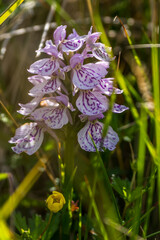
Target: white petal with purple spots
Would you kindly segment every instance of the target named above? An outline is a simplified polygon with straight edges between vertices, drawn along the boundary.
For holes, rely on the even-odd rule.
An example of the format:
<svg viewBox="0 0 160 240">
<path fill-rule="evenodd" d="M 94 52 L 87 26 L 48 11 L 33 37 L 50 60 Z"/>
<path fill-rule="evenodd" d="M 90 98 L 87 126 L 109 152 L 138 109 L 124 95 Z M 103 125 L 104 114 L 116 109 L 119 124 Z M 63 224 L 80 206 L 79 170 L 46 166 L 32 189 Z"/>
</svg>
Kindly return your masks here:
<svg viewBox="0 0 160 240">
<path fill-rule="evenodd" d="M 117 113 L 121 113 L 129 109 L 129 108 L 123 105 L 120 105 L 115 103 L 113 107 L 112 112 Z"/>
<path fill-rule="evenodd" d="M 65 40 L 61 43 L 61 47 L 62 51 L 67 53 L 68 52 L 72 51 L 73 52 L 79 50 L 82 46 L 84 42 L 82 39 L 72 39 L 70 40 Z"/>
<path fill-rule="evenodd" d="M 83 65 L 79 70 L 73 70 L 73 74 L 72 79 L 73 84 L 80 89 L 87 90 L 87 89 L 91 89 L 97 85 L 99 84 L 99 80 L 104 77 L 107 73 L 106 69 L 102 66 L 100 66 L 96 64 L 85 64 L 87 65 Z"/>
<path fill-rule="evenodd" d="M 106 111 L 108 108 L 108 101 L 106 97 L 101 94 L 97 92 L 85 91 L 81 91 L 79 96 L 76 102 L 76 105 L 80 112 L 84 113 L 83 114 L 91 116 L 92 115 L 96 115 Z"/>
<path fill-rule="evenodd" d="M 104 139 L 103 143 L 103 147 L 107 148 L 108 150 L 113 151 L 116 147 L 117 142 L 118 144 L 119 139 L 118 134 L 113 130 L 111 126 L 110 127 L 109 125 L 108 130 L 106 137 Z"/>
<path fill-rule="evenodd" d="M 39 96 L 39 94 L 46 94 L 55 92 L 60 86 L 61 84 L 60 80 L 57 77 L 56 79 L 50 80 L 46 81 L 48 82 L 41 83 L 35 86 L 29 91 L 29 95 L 32 96 Z"/>
<path fill-rule="evenodd" d="M 25 152 L 29 155 L 31 155 L 37 151 L 41 145 L 43 141 L 44 135 L 43 129 L 40 127 L 35 123 L 30 123 L 30 128 L 31 128 L 29 132 L 24 135 L 24 133 L 22 138 L 17 139 L 15 143 L 17 143 L 15 147 L 12 147 L 12 150 L 18 154 L 22 153 L 20 152 Z M 22 125 L 21 127 L 23 127 Z"/>
<path fill-rule="evenodd" d="M 43 96 L 42 94 L 36 97 L 30 102 L 26 104 L 20 104 L 18 105 L 22 108 L 16 112 L 19 112 L 21 114 L 26 116 L 27 115 L 28 115 L 37 107 L 41 100 Z"/>
<path fill-rule="evenodd" d="M 37 52 L 43 52 L 49 54 L 47 55 L 51 55 L 57 58 L 59 55 L 59 53 L 56 46 L 54 45 L 53 44 L 51 40 L 47 40 L 46 42 L 46 46 L 40 50 L 37 50 Z"/>
<path fill-rule="evenodd" d="M 29 82 L 30 82 L 34 85 L 35 85 L 45 82 L 51 78 L 48 76 L 34 75 L 30 77 L 28 77 Z"/>
<path fill-rule="evenodd" d="M 18 128 L 16 129 L 15 136 L 12 138 L 11 138 L 9 142 L 12 143 L 16 143 L 19 139 L 23 138 L 31 132 L 33 128 L 34 127 L 38 124 L 36 123 L 30 122 L 32 123 L 26 123 L 22 125 Z"/>
<path fill-rule="evenodd" d="M 29 70 L 28 71 L 33 74 L 38 74 L 44 76 L 48 76 L 52 74 L 54 72 L 59 68 L 59 62 L 56 60 L 55 59 L 53 60 L 49 58 L 44 58 L 46 59 L 42 59 L 37 61 L 31 65 Z"/>
<path fill-rule="evenodd" d="M 80 145 L 83 150 L 91 152 L 95 152 L 97 147 L 98 152 L 99 151 L 103 151 L 103 147 L 110 150 L 114 150 L 114 149 L 116 145 L 119 140 L 117 133 L 113 131 L 113 129 L 109 126 L 108 132 L 105 138 L 104 139 L 102 138 L 103 128 L 103 123 L 97 121 L 95 122 L 89 122 L 79 131 L 78 136 L 78 141 Z M 95 146 L 93 145 L 95 144 Z M 96 146 L 96 148 L 94 147 Z M 94 141 L 94 144 L 93 143 Z"/>
<path fill-rule="evenodd" d="M 51 107 L 45 107 L 37 109 L 30 115 L 36 120 L 44 120 L 47 126 L 48 125 L 50 128 L 55 129 L 59 129 L 61 128 L 68 123 L 68 118 L 66 110 L 66 108 L 58 107 L 55 108 Z"/>
<path fill-rule="evenodd" d="M 97 84 L 96 89 L 99 89 L 100 91 L 108 96 L 111 96 L 113 92 L 116 94 L 120 94 L 124 91 L 117 88 L 113 87 L 113 82 L 112 78 L 105 78 L 107 79 L 102 79 L 100 80 L 98 86 Z"/>
<path fill-rule="evenodd" d="M 92 51 L 94 57 L 99 60 L 103 61 L 107 61 L 107 62 L 112 60 L 115 58 L 111 58 L 108 53 L 107 54 L 105 47 L 104 48 L 104 44 L 99 43 L 96 43 L 95 42 L 94 47 Z M 111 50 L 109 47 L 108 49 L 111 51 Z"/>
<path fill-rule="evenodd" d="M 93 140 L 98 150 L 100 150 L 100 145 L 102 138 L 102 123 L 96 123 L 94 124 L 90 122 L 88 122 L 78 133 L 78 141 L 80 145 L 80 146 L 83 150 L 91 152 L 95 152 L 96 150 L 92 141 L 93 138 Z M 92 139 L 91 138 L 92 136 Z"/>
</svg>

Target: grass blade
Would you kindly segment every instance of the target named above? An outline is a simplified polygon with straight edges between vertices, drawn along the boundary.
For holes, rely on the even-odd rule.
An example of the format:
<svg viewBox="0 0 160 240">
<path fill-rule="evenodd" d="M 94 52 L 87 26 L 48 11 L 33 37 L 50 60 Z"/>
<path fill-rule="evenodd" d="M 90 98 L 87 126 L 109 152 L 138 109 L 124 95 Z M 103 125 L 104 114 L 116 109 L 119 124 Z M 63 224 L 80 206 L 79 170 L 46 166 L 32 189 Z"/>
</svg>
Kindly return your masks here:
<svg viewBox="0 0 160 240">
<path fill-rule="evenodd" d="M 18 7 L 24 0 L 16 0 L 3 12 L 0 16 L 0 26 L 11 14 L 11 13 L 15 11 Z"/>
</svg>

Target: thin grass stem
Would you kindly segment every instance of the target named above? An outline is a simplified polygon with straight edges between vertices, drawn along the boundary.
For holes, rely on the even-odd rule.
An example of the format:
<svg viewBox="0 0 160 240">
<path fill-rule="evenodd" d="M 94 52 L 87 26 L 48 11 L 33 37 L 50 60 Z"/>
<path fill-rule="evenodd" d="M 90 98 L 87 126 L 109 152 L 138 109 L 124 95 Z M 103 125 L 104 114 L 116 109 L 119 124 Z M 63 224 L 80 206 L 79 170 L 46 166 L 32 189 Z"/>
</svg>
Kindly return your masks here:
<svg viewBox="0 0 160 240">
<path fill-rule="evenodd" d="M 2 107 L 10 118 L 12 120 L 16 127 L 19 127 L 18 123 L 17 123 L 10 113 L 1 100 L 0 99 L 0 103 Z"/>
</svg>

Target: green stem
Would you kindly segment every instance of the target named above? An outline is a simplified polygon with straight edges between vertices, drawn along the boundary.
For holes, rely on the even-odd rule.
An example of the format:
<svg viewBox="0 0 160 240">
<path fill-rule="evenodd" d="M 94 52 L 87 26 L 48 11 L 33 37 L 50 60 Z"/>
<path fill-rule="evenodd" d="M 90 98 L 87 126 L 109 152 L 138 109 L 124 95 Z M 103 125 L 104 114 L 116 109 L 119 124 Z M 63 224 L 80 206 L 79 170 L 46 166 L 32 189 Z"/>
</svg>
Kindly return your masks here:
<svg viewBox="0 0 160 240">
<path fill-rule="evenodd" d="M 88 235 L 89 221 L 91 218 L 92 208 L 93 210 L 92 201 L 93 201 L 91 198 L 91 205 L 90 203 L 87 216 L 87 220 L 85 232 L 84 240 L 87 240 L 88 239 Z M 97 173 L 96 171 L 95 176 L 93 180 L 93 182 L 92 193 L 93 197 L 95 197 L 95 193 L 97 180 Z"/>
<path fill-rule="evenodd" d="M 69 126 L 67 130 L 67 137 L 65 145 L 65 153 L 64 157 L 65 167 L 65 184 L 67 185 L 69 182 L 74 170 L 74 154 L 75 156 L 74 151 L 75 147 L 74 130 Z"/>
<path fill-rule="evenodd" d="M 147 232 L 149 223 L 150 215 L 151 211 L 150 213 L 150 209 L 152 208 L 153 197 L 155 186 L 155 175 L 156 173 L 155 166 L 152 166 L 150 181 L 148 196 L 147 204 L 147 208 L 146 213 L 148 213 L 145 219 L 144 226 L 143 228 L 145 236 L 143 237 L 146 237 Z"/>
<path fill-rule="evenodd" d="M 145 165 L 145 160 L 146 146 L 144 134 L 146 134 L 147 130 L 147 114 L 145 110 L 146 109 L 141 108 L 140 128 L 139 143 L 138 155 L 137 164 L 137 180 L 138 186 L 142 186 L 143 184 L 144 169 Z M 140 224 L 140 220 L 142 203 L 142 194 L 137 200 L 135 206 L 135 223 L 136 223 L 133 228 L 133 231 L 135 235 L 138 234 Z M 134 235 L 132 239 L 135 239 L 135 237 Z"/>
<path fill-rule="evenodd" d="M 48 228 L 52 219 L 53 213 L 54 212 L 50 212 L 50 216 L 47 224 L 45 228 L 41 234 L 40 235 L 38 239 L 37 240 L 43 239 L 42 238 L 44 234 Z"/>
<path fill-rule="evenodd" d="M 112 200 L 115 208 L 116 214 L 117 212 L 117 216 L 118 218 L 120 223 L 122 223 L 121 215 L 120 215 L 118 206 L 113 192 L 110 181 L 108 175 L 104 166 L 104 164 L 101 157 L 99 151 L 98 153 L 97 151 L 100 162 L 101 168 L 102 170 L 106 181 L 107 187 L 108 192 L 111 197 Z"/>
</svg>

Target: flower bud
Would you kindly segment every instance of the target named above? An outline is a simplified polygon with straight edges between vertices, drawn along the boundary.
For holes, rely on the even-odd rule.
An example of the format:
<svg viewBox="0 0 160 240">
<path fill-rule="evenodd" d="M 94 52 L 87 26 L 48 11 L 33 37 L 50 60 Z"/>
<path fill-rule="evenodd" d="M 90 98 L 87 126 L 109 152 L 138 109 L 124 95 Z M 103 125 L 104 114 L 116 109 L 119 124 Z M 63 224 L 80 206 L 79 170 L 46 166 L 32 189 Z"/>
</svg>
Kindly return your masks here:
<svg viewBox="0 0 160 240">
<path fill-rule="evenodd" d="M 53 191 L 51 195 L 47 198 L 46 202 L 47 206 L 50 211 L 55 213 L 59 211 L 63 208 L 63 206 L 66 202 L 64 197 L 63 194 L 59 193 L 61 192 Z"/>
</svg>

